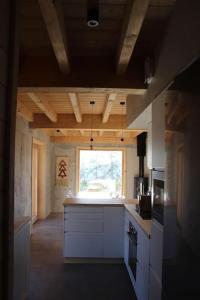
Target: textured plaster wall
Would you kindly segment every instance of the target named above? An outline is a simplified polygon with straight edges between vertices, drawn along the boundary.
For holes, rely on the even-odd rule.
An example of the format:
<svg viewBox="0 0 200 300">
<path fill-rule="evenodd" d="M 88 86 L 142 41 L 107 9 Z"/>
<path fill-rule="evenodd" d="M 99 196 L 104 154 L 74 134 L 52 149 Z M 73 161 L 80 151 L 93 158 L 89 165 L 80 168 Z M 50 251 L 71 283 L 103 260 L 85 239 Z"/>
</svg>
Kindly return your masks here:
<svg viewBox="0 0 200 300">
<path fill-rule="evenodd" d="M 55 144 L 53 147 L 52 156 L 51 158 L 52 164 L 51 163 L 52 169 L 51 173 L 52 181 L 52 188 L 51 192 L 52 206 L 52 210 L 55 212 L 63 212 L 63 204 L 62 206 L 63 201 L 66 197 L 66 195 L 70 190 L 75 197 L 76 193 L 76 146 L 63 145 L 59 145 Z M 134 190 L 133 178 L 138 175 L 139 163 L 136 146 L 126 147 L 126 192 L 128 198 L 133 198 L 133 188 Z M 64 187 L 56 186 L 55 181 L 56 156 L 68 156 L 69 160 L 69 176 L 68 187 Z M 149 175 L 148 174 L 148 170 L 146 164 L 146 158 L 145 160 L 145 174 Z"/>
<path fill-rule="evenodd" d="M 41 141 L 45 146 L 46 151 L 45 160 L 45 176 L 46 180 L 45 185 L 45 191 L 46 213 L 47 216 L 51 211 L 51 154 L 52 145 L 49 140 L 49 137 L 42 132 L 38 130 L 33 131 L 29 128 L 28 123 L 18 116 L 16 123 L 16 129 L 15 152 L 15 182 L 14 191 L 15 217 L 22 216 L 31 216 L 31 206 L 32 186 L 32 182 L 31 178 L 32 172 L 32 139 L 35 138 Z"/>
</svg>

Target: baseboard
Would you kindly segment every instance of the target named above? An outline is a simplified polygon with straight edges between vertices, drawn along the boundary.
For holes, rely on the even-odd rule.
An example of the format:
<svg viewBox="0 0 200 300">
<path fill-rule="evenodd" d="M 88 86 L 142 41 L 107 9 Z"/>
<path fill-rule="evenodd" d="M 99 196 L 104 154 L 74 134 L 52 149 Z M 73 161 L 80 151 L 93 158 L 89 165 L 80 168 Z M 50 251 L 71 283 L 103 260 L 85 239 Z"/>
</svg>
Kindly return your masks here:
<svg viewBox="0 0 200 300">
<path fill-rule="evenodd" d="M 124 259 L 122 258 L 64 258 L 64 263 L 69 264 L 122 264 L 124 263 Z"/>
</svg>

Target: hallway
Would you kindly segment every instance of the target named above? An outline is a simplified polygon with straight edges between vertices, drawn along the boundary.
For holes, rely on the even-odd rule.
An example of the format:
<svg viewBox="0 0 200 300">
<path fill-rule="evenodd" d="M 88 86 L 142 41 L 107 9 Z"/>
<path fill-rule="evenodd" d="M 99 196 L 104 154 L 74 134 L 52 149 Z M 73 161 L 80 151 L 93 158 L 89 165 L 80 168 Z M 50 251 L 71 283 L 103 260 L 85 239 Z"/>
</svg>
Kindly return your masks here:
<svg viewBox="0 0 200 300">
<path fill-rule="evenodd" d="M 131 283 L 125 267 L 119 264 L 63 264 L 62 249 L 62 239 L 63 235 L 62 230 L 62 214 L 51 214 L 46 220 L 37 222 L 33 228 L 31 248 L 31 272 L 30 295 L 30 300 L 63 300 L 61 299 L 76 300 L 84 299 L 91 300 L 134 300 L 135 298 Z"/>
</svg>

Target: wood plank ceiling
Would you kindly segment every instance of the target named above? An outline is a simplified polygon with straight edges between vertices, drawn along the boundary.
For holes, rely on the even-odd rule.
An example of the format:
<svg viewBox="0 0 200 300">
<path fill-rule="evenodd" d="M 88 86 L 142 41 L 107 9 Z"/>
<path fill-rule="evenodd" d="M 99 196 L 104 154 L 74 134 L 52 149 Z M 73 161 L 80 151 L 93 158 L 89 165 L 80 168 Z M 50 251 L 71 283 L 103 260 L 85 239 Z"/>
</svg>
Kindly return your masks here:
<svg viewBox="0 0 200 300">
<path fill-rule="evenodd" d="M 113 67 L 116 71 L 115 76 L 124 76 L 130 69 L 131 61 L 154 55 L 163 34 L 167 20 L 172 10 L 175 0 L 88 0 L 60 0 L 21 0 L 21 13 L 20 70 L 23 70 L 23 64 L 27 59 L 40 62 L 49 57 L 57 63 L 61 73 L 72 74 L 80 84 L 79 75 L 73 73 L 75 63 L 81 59 L 99 61 L 108 59 L 113 63 Z M 125 143 L 133 143 L 136 135 L 140 132 L 128 131 L 126 123 L 126 99 L 129 92 L 137 97 L 143 97 L 145 89 L 120 89 L 110 88 L 106 90 L 108 82 L 104 82 L 104 88 L 96 89 L 90 87 L 90 81 L 88 81 L 88 88 L 84 88 L 79 85 L 69 88 L 66 81 L 66 89 L 61 89 L 52 82 L 47 86 L 37 88 L 33 83 L 24 89 L 19 87 L 17 112 L 27 120 L 32 128 L 39 128 L 43 130 L 51 137 L 52 141 L 69 143 L 78 141 L 82 143 L 88 143 L 91 127 L 91 108 L 90 101 L 95 101 L 93 131 L 97 143 L 107 142 L 113 143 L 121 137 L 123 129 Z M 94 28 L 86 26 L 87 7 L 92 7 L 98 3 L 100 25 Z M 120 103 L 125 102 L 124 108 Z M 94 68 L 94 75 L 98 70 Z M 80 63 L 79 69 L 83 68 Z"/>
</svg>

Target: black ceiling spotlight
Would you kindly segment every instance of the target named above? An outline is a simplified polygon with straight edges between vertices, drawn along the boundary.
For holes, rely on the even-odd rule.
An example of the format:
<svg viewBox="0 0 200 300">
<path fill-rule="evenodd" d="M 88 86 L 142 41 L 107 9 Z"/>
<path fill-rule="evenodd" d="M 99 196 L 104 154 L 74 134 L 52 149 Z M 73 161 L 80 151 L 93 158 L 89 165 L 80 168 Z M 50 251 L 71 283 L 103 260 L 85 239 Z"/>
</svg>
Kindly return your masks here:
<svg viewBox="0 0 200 300">
<path fill-rule="evenodd" d="M 98 1 L 88 1 L 87 14 L 87 25 L 90 27 L 95 27 L 99 26 L 99 16 Z"/>
</svg>

